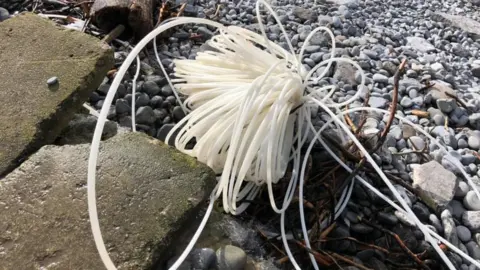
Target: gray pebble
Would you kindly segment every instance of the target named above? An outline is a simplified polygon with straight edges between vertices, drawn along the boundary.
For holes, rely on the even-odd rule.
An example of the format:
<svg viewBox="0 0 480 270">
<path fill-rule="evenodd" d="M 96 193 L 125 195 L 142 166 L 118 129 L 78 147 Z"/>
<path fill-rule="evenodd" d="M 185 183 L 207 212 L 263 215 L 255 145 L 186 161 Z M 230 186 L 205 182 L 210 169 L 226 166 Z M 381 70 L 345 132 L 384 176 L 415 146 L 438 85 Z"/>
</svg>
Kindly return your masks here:
<svg viewBox="0 0 480 270">
<path fill-rule="evenodd" d="M 386 84 L 388 83 L 388 77 L 384 75 L 377 73 L 375 74 L 374 74 L 372 78 L 374 82 Z"/>
<path fill-rule="evenodd" d="M 228 245 L 221 248 L 216 251 L 217 259 L 217 265 L 218 269 L 244 270 L 247 260 L 247 256 L 245 252 L 240 248 L 232 245 Z"/>
<path fill-rule="evenodd" d="M 472 234 L 468 228 L 464 226 L 460 225 L 456 227 L 457 233 L 458 238 L 463 242 L 465 243 L 471 240 Z"/>
<path fill-rule="evenodd" d="M 443 112 L 445 113 L 449 113 L 456 109 L 457 107 L 456 101 L 453 99 L 445 99 L 441 98 L 443 99 L 437 99 L 436 103 L 438 108 Z"/>
<path fill-rule="evenodd" d="M 405 108 L 409 108 L 413 105 L 413 101 L 409 97 L 405 96 L 401 99 L 400 104 L 401 106 Z"/>
<path fill-rule="evenodd" d="M 480 201 L 475 192 L 476 191 L 471 190 L 470 192 L 469 190 L 463 200 L 463 204 L 467 210 L 472 210 L 476 211 L 480 210 Z"/>
<path fill-rule="evenodd" d="M 161 90 L 159 86 L 153 81 L 147 81 L 142 84 L 142 90 L 150 96 L 154 96 L 158 94 Z"/>
<path fill-rule="evenodd" d="M 136 117 L 136 123 L 140 124 L 144 124 L 149 125 L 154 123 L 155 121 L 155 116 L 152 108 L 148 106 L 144 106 L 137 109 L 135 117 Z"/>
<path fill-rule="evenodd" d="M 468 251 L 468 254 L 473 258 L 477 260 L 479 260 L 480 258 L 480 248 L 478 244 L 473 241 L 471 241 L 465 244 L 465 245 Z"/>
<path fill-rule="evenodd" d="M 1 22 L 9 18 L 10 16 L 9 11 L 6 9 L 2 7 L 0 7 L 0 22 Z"/>
<path fill-rule="evenodd" d="M 175 106 L 173 109 L 172 113 L 174 120 L 178 122 L 179 121 L 185 117 L 185 114 L 183 110 L 180 106 Z"/>
<path fill-rule="evenodd" d="M 127 101 L 124 99 L 117 99 L 115 105 L 116 113 L 119 114 L 126 114 L 131 112 L 131 108 Z"/>
<path fill-rule="evenodd" d="M 468 145 L 471 149 L 478 150 L 480 149 L 480 138 L 476 136 L 470 136 L 468 139 Z"/>
<path fill-rule="evenodd" d="M 58 78 L 56 77 L 52 77 L 47 80 L 47 85 L 52 86 L 58 84 Z"/>
<path fill-rule="evenodd" d="M 463 181 L 459 181 L 458 184 L 458 186 L 455 193 L 455 197 L 463 198 L 468 193 L 469 189 L 469 187 L 467 183 Z"/>
</svg>

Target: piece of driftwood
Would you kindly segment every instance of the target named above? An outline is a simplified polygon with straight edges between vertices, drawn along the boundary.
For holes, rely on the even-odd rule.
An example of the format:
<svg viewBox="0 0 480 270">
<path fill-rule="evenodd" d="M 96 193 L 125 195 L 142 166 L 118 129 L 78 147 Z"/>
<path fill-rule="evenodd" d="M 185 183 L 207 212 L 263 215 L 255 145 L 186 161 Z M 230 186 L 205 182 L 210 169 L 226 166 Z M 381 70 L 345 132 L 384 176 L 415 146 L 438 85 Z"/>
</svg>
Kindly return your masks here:
<svg viewBox="0 0 480 270">
<path fill-rule="evenodd" d="M 95 0 L 90 10 L 90 17 L 95 25 L 104 31 L 109 32 L 119 25 L 124 25 L 129 27 L 137 41 L 149 33 L 153 28 L 153 0 Z"/>
</svg>

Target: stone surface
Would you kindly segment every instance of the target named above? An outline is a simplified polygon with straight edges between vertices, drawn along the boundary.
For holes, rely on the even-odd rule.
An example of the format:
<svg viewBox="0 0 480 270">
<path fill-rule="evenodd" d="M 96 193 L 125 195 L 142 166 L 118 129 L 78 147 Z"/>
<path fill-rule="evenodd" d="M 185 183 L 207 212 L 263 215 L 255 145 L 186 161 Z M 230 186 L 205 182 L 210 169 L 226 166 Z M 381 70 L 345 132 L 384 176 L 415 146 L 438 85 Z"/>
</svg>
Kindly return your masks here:
<svg viewBox="0 0 480 270">
<path fill-rule="evenodd" d="M 458 185 L 456 175 L 445 169 L 441 164 L 436 161 L 431 161 L 429 162 L 413 168 L 413 186 L 424 202 L 432 209 L 439 210 L 445 207 L 452 200 Z"/>
<path fill-rule="evenodd" d="M 68 123 L 75 113 L 88 98 L 91 92 L 99 86 L 108 71 L 113 65 L 113 51 L 105 44 L 93 37 L 78 31 L 64 29 L 50 21 L 37 15 L 26 13 L 0 23 L 0 90 L 0 138 L 0 176 L 13 169 L 30 154 L 46 144 L 52 143 Z M 49 87 L 46 82 L 50 77 L 58 77 L 58 83 L 53 87 Z"/>
<path fill-rule="evenodd" d="M 412 36 L 413 37 L 407 37 L 407 45 L 408 45 L 416 49 L 417 50 L 425 53 L 435 51 L 435 46 L 434 46 L 431 44 L 425 39 L 420 37 L 416 37 Z"/>
<path fill-rule="evenodd" d="M 102 143 L 99 158 L 97 176 L 97 199 L 100 224 L 109 253 L 119 269 L 147 269 L 160 258 L 165 259 L 163 255 L 170 243 L 174 242 L 184 226 L 196 213 L 213 188 L 216 182 L 214 172 L 206 166 L 164 144 L 141 133 L 129 133 L 118 135 Z M 87 166 L 90 149 L 90 144 L 71 146 L 46 146 L 42 148 L 0 182 L 0 251 L 0 259 L 3 269 L 104 269 L 92 237 L 87 209 Z"/>
</svg>

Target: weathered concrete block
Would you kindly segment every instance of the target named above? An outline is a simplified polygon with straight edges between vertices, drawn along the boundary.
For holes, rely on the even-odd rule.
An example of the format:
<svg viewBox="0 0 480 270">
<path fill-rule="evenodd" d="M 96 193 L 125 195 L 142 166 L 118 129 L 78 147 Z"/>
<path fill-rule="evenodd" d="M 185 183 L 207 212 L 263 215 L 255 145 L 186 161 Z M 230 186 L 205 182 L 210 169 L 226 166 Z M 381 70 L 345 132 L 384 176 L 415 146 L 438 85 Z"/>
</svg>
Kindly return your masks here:
<svg viewBox="0 0 480 270">
<path fill-rule="evenodd" d="M 433 209 L 440 212 L 448 205 L 453 198 L 458 185 L 457 177 L 451 172 L 445 169 L 441 164 L 436 161 L 432 161 L 413 168 L 413 187 L 425 203 Z"/>
<path fill-rule="evenodd" d="M 108 71 L 114 64 L 113 52 L 108 45 L 89 35 L 73 30 L 68 30 L 56 25 L 52 22 L 37 15 L 25 13 L 0 23 L 0 162 L 0 177 L 13 169 L 27 157 L 42 146 L 53 142 L 72 117 L 74 112 L 78 111 L 89 96 L 100 84 Z M 51 86 L 47 86 L 47 80 L 52 77 L 58 77 L 58 84 Z"/>
<path fill-rule="evenodd" d="M 174 248 L 178 237 L 186 224 L 197 212 L 214 187 L 216 180 L 214 172 L 206 166 L 155 139 L 140 133 L 124 133 L 116 136 L 102 143 L 97 170 L 97 199 L 100 224 L 105 242 L 110 255 L 119 269 L 151 269 L 152 265 L 163 256 L 171 244 Z M 96 249 L 90 227 L 87 206 L 87 167 L 90 145 L 45 146 L 0 181 L 0 270 L 23 269 L 69 269 L 82 270 L 105 269 Z"/>
</svg>

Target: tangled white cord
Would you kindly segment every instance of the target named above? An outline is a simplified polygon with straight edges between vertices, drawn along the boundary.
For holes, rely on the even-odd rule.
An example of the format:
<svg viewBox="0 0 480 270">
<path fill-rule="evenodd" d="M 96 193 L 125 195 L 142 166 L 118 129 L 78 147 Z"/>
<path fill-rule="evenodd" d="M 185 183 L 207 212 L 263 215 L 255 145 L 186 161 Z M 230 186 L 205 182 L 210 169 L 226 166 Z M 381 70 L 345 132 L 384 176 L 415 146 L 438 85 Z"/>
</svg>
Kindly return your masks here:
<svg viewBox="0 0 480 270">
<path fill-rule="evenodd" d="M 297 56 L 282 24 L 273 10 L 264 0 L 259 0 L 256 4 L 257 17 L 262 35 L 234 26 L 227 27 L 206 19 L 183 17 L 164 23 L 150 33 L 138 43 L 124 61 L 112 83 L 99 116 L 92 143 L 88 168 L 88 206 L 93 236 L 102 261 L 109 270 L 116 269 L 104 245 L 97 214 L 95 185 L 96 167 L 101 136 L 108 112 L 118 87 L 132 62 L 137 58 L 137 71 L 133 84 L 134 90 L 140 64 L 137 55 L 151 40 L 164 31 L 176 26 L 192 23 L 208 25 L 217 28 L 220 33 L 207 42 L 215 50 L 198 53 L 196 60 L 175 60 L 175 79 L 171 80 L 165 70 L 154 45 L 156 58 L 177 98 L 177 90 L 188 97 L 181 105 L 184 111 L 189 113 L 168 134 L 166 141 L 176 132 L 174 143 L 177 149 L 196 158 L 221 174 L 217 186 L 212 194 L 206 214 L 188 246 L 170 269 L 177 269 L 186 258 L 205 226 L 213 207 L 213 202 L 222 195 L 224 211 L 237 215 L 245 210 L 249 203 L 236 204 L 245 199 L 252 200 L 260 191 L 265 184 L 273 210 L 280 214 L 282 240 L 290 260 L 296 269 L 301 269 L 290 250 L 285 232 L 285 212 L 293 197 L 298 183 L 299 197 L 303 198 L 303 184 L 307 162 L 300 151 L 310 134 L 315 134 L 305 156 L 309 154 L 315 142 L 319 141 L 332 156 L 348 171 L 353 171 L 322 141 L 320 133 L 332 123 L 352 140 L 375 169 L 403 208 L 396 205 L 382 194 L 378 195 L 398 210 L 404 212 L 418 226 L 449 268 L 455 269 L 434 238 L 444 242 L 443 238 L 434 233 L 421 223 L 366 150 L 351 132 L 340 115 L 365 110 L 389 113 L 383 110 L 368 108 L 356 108 L 341 113 L 341 108 L 358 99 L 360 91 L 346 101 L 335 103 L 331 98 L 335 90 L 335 86 L 315 87 L 316 82 L 327 73 L 334 61 L 342 61 L 354 65 L 361 74 L 361 86 L 365 81 L 365 74 L 357 63 L 349 59 L 335 57 L 335 43 L 333 34 L 328 28 L 320 27 L 312 31 Z M 319 31 L 326 31 L 330 37 L 332 44 L 331 58 L 322 62 L 307 73 L 301 62 L 308 41 Z M 260 3 L 267 8 L 281 27 L 290 52 L 268 40 L 260 13 Z M 272 186 L 285 176 L 289 163 L 294 166 L 281 208 L 276 205 Z M 311 106 L 320 106 L 332 119 L 317 132 L 313 126 L 311 119 Z M 340 203 L 336 205 L 333 215 L 336 219 L 346 206 L 353 189 L 353 182 L 342 194 Z M 303 200 L 299 199 L 301 227 L 306 246 L 310 248 L 303 208 Z M 455 163 L 477 195 L 478 191 L 459 162 Z M 476 265 L 476 261 L 456 248 L 452 249 Z M 378 191 L 357 175 L 357 180 L 377 193 Z M 323 73 L 316 78 L 312 78 L 316 71 L 326 65 Z M 136 107 L 132 103 L 132 128 L 135 129 L 134 113 Z M 319 269 L 315 258 L 310 255 L 313 268 Z M 408 123 L 406 119 L 395 116 L 401 120 Z M 195 140 L 193 148 L 188 147 Z"/>
</svg>

